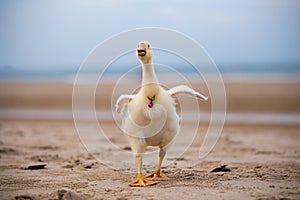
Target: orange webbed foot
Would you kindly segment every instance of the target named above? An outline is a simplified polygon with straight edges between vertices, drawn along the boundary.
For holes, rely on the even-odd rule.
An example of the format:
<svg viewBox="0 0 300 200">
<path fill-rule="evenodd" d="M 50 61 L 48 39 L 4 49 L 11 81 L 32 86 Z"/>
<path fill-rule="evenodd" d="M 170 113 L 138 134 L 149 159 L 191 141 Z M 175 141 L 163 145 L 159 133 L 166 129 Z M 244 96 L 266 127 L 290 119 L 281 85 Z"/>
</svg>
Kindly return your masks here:
<svg viewBox="0 0 300 200">
<path fill-rule="evenodd" d="M 169 178 L 160 174 L 160 170 L 155 170 L 154 172 L 144 177 L 145 179 L 150 180 L 162 181 L 166 181 L 170 179 Z"/>
<path fill-rule="evenodd" d="M 142 187 L 149 186 L 157 184 L 157 182 L 149 180 L 144 179 L 141 175 L 138 175 L 137 179 L 134 181 L 130 183 L 129 182 L 129 186 L 134 187 Z"/>
</svg>

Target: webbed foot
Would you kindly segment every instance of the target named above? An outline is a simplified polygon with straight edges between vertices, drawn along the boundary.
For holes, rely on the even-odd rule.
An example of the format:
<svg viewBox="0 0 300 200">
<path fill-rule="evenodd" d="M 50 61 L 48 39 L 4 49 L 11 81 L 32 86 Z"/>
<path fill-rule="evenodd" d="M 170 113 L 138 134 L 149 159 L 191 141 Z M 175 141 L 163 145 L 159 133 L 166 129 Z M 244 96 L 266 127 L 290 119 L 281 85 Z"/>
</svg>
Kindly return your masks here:
<svg viewBox="0 0 300 200">
<path fill-rule="evenodd" d="M 142 187 L 149 186 L 157 184 L 157 182 L 149 180 L 147 180 L 140 175 L 138 175 L 136 180 L 130 183 L 129 182 L 129 186 L 134 187 Z"/>
<path fill-rule="evenodd" d="M 169 178 L 160 174 L 160 170 L 155 170 L 154 172 L 144 177 L 145 179 L 149 180 L 164 181 L 169 180 Z"/>
</svg>

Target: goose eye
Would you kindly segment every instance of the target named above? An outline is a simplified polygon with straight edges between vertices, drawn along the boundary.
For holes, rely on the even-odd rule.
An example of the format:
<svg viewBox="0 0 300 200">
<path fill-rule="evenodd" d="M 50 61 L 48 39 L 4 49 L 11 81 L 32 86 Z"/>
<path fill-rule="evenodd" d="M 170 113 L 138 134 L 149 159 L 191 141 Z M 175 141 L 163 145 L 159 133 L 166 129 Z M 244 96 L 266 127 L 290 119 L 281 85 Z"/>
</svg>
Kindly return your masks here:
<svg viewBox="0 0 300 200">
<path fill-rule="evenodd" d="M 150 44 L 148 44 L 148 48 L 150 48 Z"/>
</svg>

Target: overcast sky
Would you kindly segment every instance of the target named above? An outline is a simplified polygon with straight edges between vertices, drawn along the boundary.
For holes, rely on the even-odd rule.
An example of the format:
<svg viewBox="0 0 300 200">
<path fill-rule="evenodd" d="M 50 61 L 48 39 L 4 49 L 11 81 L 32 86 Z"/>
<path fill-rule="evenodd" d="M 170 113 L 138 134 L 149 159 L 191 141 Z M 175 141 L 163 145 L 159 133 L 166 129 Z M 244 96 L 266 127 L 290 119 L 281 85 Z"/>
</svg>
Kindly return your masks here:
<svg viewBox="0 0 300 200">
<path fill-rule="evenodd" d="M 176 30 L 188 35 L 204 46 L 207 51 L 217 64 L 226 62 L 233 63 L 300 62 L 300 1 L 296 0 L 225 0 L 197 1 L 193 0 L 175 1 L 164 1 L 154 0 L 148 1 L 132 0 L 37 0 L 2 0 L 0 4 L 0 66 L 33 66 L 40 67 L 79 66 L 91 50 L 99 43 L 111 36 L 130 29 L 146 27 L 162 27 Z"/>
</svg>

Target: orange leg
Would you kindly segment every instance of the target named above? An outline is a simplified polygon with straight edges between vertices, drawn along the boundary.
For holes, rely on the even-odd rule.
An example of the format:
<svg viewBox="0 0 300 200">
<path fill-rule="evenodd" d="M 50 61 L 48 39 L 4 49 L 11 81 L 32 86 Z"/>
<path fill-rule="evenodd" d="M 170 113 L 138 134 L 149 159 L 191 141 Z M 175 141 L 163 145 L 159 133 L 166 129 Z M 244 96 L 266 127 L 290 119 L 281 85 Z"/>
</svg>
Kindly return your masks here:
<svg viewBox="0 0 300 200">
<path fill-rule="evenodd" d="M 160 173 L 161 165 L 163 160 L 166 153 L 164 149 L 160 149 L 159 156 L 159 160 L 157 168 L 154 172 L 144 177 L 145 179 L 150 180 L 155 180 L 159 181 L 164 180 L 169 180 L 169 178 L 165 176 L 162 176 Z"/>
<path fill-rule="evenodd" d="M 142 164 L 142 157 L 140 155 L 136 155 L 136 165 L 138 170 L 137 179 L 134 181 L 130 183 L 129 182 L 129 186 L 134 187 L 140 187 L 149 186 L 157 184 L 158 183 L 150 180 L 148 180 L 144 179 L 141 172 Z"/>
</svg>

